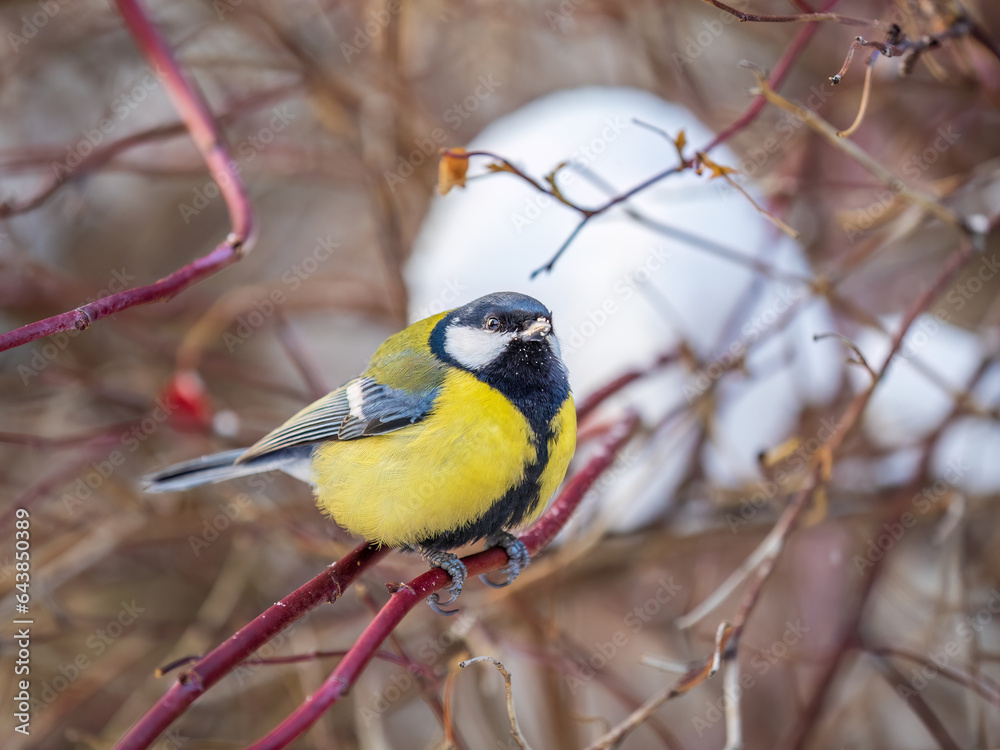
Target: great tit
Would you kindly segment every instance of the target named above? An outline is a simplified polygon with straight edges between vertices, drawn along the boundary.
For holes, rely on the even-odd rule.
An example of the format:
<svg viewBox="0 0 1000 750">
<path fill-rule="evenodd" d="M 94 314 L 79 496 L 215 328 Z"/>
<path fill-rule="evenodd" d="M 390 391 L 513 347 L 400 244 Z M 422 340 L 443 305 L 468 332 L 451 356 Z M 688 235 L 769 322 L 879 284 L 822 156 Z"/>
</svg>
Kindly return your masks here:
<svg viewBox="0 0 1000 750">
<path fill-rule="evenodd" d="M 230 450 L 172 466 L 144 478 L 146 492 L 174 491 L 266 471 L 281 470 L 313 486 L 319 507 L 348 531 L 373 543 L 420 551 L 431 565 L 443 568 L 452 576 L 451 599 L 442 603 L 435 592 L 428 601 L 436 611 L 458 599 L 467 571 L 456 555 L 448 550 L 485 538 L 488 546 L 503 546 L 508 553 L 505 581 L 497 585 L 509 585 L 529 560 L 526 547 L 507 531 L 537 518 L 564 477 L 576 444 L 576 412 L 549 309 L 524 294 L 505 292 L 487 295 L 456 309 L 421 320 L 388 338 L 375 352 L 365 372 L 309 406 L 247 449 Z"/>
</svg>

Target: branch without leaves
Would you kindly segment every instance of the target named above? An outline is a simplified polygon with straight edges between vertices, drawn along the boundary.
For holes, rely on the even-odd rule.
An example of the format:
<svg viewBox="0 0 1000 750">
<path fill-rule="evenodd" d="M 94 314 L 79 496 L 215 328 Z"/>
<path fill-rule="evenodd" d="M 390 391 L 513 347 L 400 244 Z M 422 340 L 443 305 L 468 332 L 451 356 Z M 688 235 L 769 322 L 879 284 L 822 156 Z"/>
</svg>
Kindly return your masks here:
<svg viewBox="0 0 1000 750">
<path fill-rule="evenodd" d="M 309 612 L 324 603 L 336 600 L 357 577 L 388 552 L 388 548 L 378 549 L 366 543 L 359 546 L 301 587 L 268 609 L 201 659 L 190 669 L 184 671 L 166 693 L 119 740 L 115 746 L 116 750 L 137 750 L 150 747 L 160 734 L 206 691 L 242 663 L 277 634 Z"/>
<path fill-rule="evenodd" d="M 757 81 L 759 93 L 771 103 L 792 114 L 825 139 L 837 149 L 841 151 L 903 198 L 914 204 L 918 205 L 943 222 L 956 228 L 965 234 L 970 235 L 976 234 L 965 219 L 938 201 L 935 197 L 917 189 L 909 187 L 852 141 L 840 137 L 836 129 L 812 111 L 796 105 L 777 94 L 760 74 L 754 71 Z"/>
<path fill-rule="evenodd" d="M 116 744 L 116 750 L 141 750 L 148 747 L 205 691 L 242 663 L 276 634 L 316 607 L 338 598 L 351 583 L 389 550 L 362 544 L 345 557 L 266 611 L 187 670 L 170 689 Z M 255 744 L 255 748 L 283 748 L 305 731 L 353 685 L 363 670 L 408 611 L 426 597 L 450 583 L 450 577 L 443 570 L 435 568 L 406 584 L 394 584 L 392 597 L 349 650 L 322 687 L 270 734 Z M 618 451 L 629 438 L 638 421 L 634 414 L 630 414 L 607 433 L 599 451 L 570 481 L 542 517 L 521 539 L 532 554 L 547 546 L 563 527 L 589 488 L 613 462 Z M 492 548 L 463 559 L 470 575 L 492 572 L 508 564 L 507 554 L 502 548 Z"/>
<path fill-rule="evenodd" d="M 349 690 L 383 642 L 394 630 L 409 611 L 427 597 L 450 583 L 450 576 L 444 571 L 436 567 L 406 584 L 396 586 L 390 599 L 353 645 L 345 657 L 320 688 L 274 730 L 251 746 L 252 750 L 274 750 L 285 747 L 306 731 Z M 559 496 L 536 524 L 520 538 L 532 555 L 547 546 L 561 530 L 587 491 L 601 474 L 612 465 L 618 451 L 627 441 L 638 421 L 636 415 L 630 413 L 608 433 L 599 450 L 590 460 L 567 484 Z M 483 552 L 462 558 L 470 576 L 497 570 L 508 562 L 507 553 L 501 548 L 492 548 Z"/>
<path fill-rule="evenodd" d="M 722 623 L 717 630 L 713 652 L 691 665 L 687 672 L 674 683 L 655 694 L 619 724 L 607 732 L 585 750 L 607 750 L 618 747 L 628 734 L 647 721 L 662 704 L 671 699 L 684 694 L 713 676 L 719 671 L 724 655 L 728 649 L 732 630 L 727 623 Z"/>
<path fill-rule="evenodd" d="M 775 23 L 806 22 L 832 22 L 844 25 L 881 28 L 882 24 L 878 21 L 854 18 L 831 12 L 807 13 L 784 15 L 751 14 L 740 11 L 718 0 L 702 0 L 702 1 L 734 16 L 742 22 Z"/>
<path fill-rule="evenodd" d="M 472 664 L 487 661 L 493 664 L 503 677 L 505 684 L 506 704 L 510 727 L 510 735 L 515 744 L 522 750 L 530 750 L 530 747 L 525 740 L 520 729 L 516 716 L 512 690 L 512 679 L 510 673 L 500 661 L 490 656 L 480 656 L 461 662 L 458 666 L 463 669 Z"/>
<path fill-rule="evenodd" d="M 116 0 L 118 8 L 137 45 L 163 82 L 167 92 L 220 190 L 229 212 L 232 229 L 227 238 L 211 252 L 153 284 L 112 294 L 67 312 L 35 322 L 0 335 L 0 352 L 44 337 L 69 330 L 85 330 L 95 321 L 126 309 L 153 302 L 169 300 L 194 283 L 237 261 L 251 249 L 256 236 L 254 217 L 250 201 L 235 164 L 207 103 L 192 81 L 185 76 L 165 39 L 138 0 Z"/>
</svg>

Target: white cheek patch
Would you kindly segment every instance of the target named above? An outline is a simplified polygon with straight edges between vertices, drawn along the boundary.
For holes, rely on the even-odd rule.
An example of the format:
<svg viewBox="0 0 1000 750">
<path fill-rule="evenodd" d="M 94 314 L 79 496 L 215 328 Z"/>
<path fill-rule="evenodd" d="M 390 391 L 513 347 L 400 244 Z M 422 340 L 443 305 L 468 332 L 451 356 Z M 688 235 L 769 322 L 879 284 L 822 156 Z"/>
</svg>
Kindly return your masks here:
<svg viewBox="0 0 1000 750">
<path fill-rule="evenodd" d="M 445 333 L 444 349 L 447 354 L 462 366 L 470 370 L 477 370 L 484 367 L 501 355 L 513 337 L 513 333 L 496 333 L 481 329 L 464 326 L 450 326 Z"/>
</svg>

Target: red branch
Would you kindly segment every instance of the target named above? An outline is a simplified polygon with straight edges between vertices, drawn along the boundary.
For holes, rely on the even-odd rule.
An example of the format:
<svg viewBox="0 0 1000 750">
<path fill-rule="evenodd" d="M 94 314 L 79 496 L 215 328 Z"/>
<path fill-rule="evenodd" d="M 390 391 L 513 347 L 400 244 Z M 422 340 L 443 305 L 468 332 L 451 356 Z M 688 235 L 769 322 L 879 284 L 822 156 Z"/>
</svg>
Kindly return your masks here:
<svg viewBox="0 0 1000 750">
<path fill-rule="evenodd" d="M 184 672 L 177 681 L 129 730 L 115 745 L 115 750 L 142 750 L 149 747 L 196 699 L 282 630 L 325 601 L 334 601 L 364 571 L 389 550 L 362 544 L 319 575 L 271 607 Z M 268 742 L 277 733 L 288 737 L 286 744 L 303 732 L 348 689 L 406 613 L 417 603 L 450 582 L 448 575 L 440 569 L 435 569 L 401 586 L 348 652 L 323 687 L 262 742 Z M 541 550 L 556 536 L 598 476 L 610 466 L 617 452 L 631 434 L 638 418 L 631 414 L 609 431 L 599 451 L 573 478 L 534 527 L 521 538 L 531 553 Z M 507 564 L 507 555 L 502 549 L 494 548 L 463 559 L 470 574 L 488 573 Z"/>
<path fill-rule="evenodd" d="M 650 366 L 639 369 L 634 369 L 624 373 L 592 393 L 577 406 L 577 420 L 580 424 L 605 401 L 612 396 L 634 382 L 664 368 L 680 359 L 681 355 L 675 351 L 669 351 L 659 356 Z"/>
<path fill-rule="evenodd" d="M 382 644 L 412 608 L 432 593 L 441 589 L 450 582 L 449 575 L 436 567 L 398 589 L 366 629 L 320 688 L 269 734 L 251 746 L 251 750 L 284 748 L 307 730 L 319 717 L 348 691 Z M 609 432 L 598 453 L 577 473 L 542 517 L 521 539 L 532 554 L 547 546 L 563 527 L 593 483 L 612 463 L 618 451 L 628 439 L 638 420 L 635 414 L 630 414 Z M 502 549 L 494 548 L 463 558 L 470 575 L 486 573 L 507 564 L 507 555 Z"/>
<path fill-rule="evenodd" d="M 137 750 L 148 747 L 201 695 L 281 631 L 321 604 L 338 598 L 357 577 L 388 552 L 388 548 L 378 549 L 367 544 L 362 544 L 311 580 L 268 609 L 202 658 L 190 669 L 185 671 L 163 696 L 142 716 L 116 744 L 116 750 Z"/>
<path fill-rule="evenodd" d="M 187 129 L 184 123 L 178 121 L 145 129 L 110 142 L 88 154 L 72 169 L 72 174 L 57 171 L 35 194 L 18 202 L 6 201 L 0 202 L 0 219 L 36 210 L 43 205 L 61 189 L 80 176 L 93 172 L 111 163 L 120 155 L 140 146 L 145 146 L 157 141 L 175 138 L 184 134 Z M 245 113 L 286 98 L 301 86 L 295 83 L 282 85 L 250 94 L 244 98 L 236 100 L 229 108 L 216 116 L 216 120 L 223 124 L 237 119 Z M 43 151 L 42 156 L 26 158 L 18 150 L 12 149 L 0 153 L 0 157 L 6 167 L 12 165 L 21 169 L 32 169 L 42 158 L 57 158 L 49 154 L 57 149 L 53 146 L 51 151 Z"/>
<path fill-rule="evenodd" d="M 668 177 L 694 167 L 698 157 L 682 159 L 680 164 L 662 171 L 624 192 L 606 200 L 602 205 L 592 208 L 581 207 L 566 198 L 555 185 L 554 173 L 549 176 L 549 187 L 528 175 L 504 158 L 490 151 L 464 151 L 446 149 L 441 153 L 454 159 L 469 159 L 476 156 L 485 156 L 496 160 L 494 172 L 508 172 L 527 182 L 540 191 L 554 198 L 580 214 L 581 219 L 571 233 L 548 261 L 531 273 L 531 279 L 550 271 L 591 219 L 595 218 Z M 839 0 L 827 0 L 821 13 L 808 13 L 797 16 L 777 17 L 749 16 L 713 0 L 703 0 L 739 17 L 743 21 L 783 20 L 810 22 L 794 38 L 778 61 L 768 81 L 771 88 L 779 87 L 791 70 L 793 64 L 819 28 L 817 21 L 840 19 L 842 23 L 856 21 L 824 12 L 834 6 Z M 759 94 L 743 114 L 698 153 L 706 154 L 745 128 L 759 116 L 766 103 L 764 96 Z M 858 20 L 859 25 L 878 25 Z"/>
<path fill-rule="evenodd" d="M 857 643 L 867 602 L 883 569 L 883 564 L 889 555 L 884 555 L 874 562 L 872 571 L 865 579 L 858 601 L 843 630 L 839 642 L 833 649 L 834 658 L 827 661 L 816 680 L 816 686 L 790 734 L 780 746 L 786 750 L 798 750 L 805 747 L 822 711 L 835 678 L 841 669 L 843 655 Z M 829 452 L 835 451 L 862 414 L 876 388 L 885 376 L 891 363 L 901 349 L 904 337 L 918 317 L 928 309 L 932 303 L 970 260 L 975 256 L 975 247 L 968 238 L 964 238 L 960 245 L 944 263 L 937 277 L 931 285 L 921 292 L 906 313 L 893 340 L 885 362 L 877 373 L 871 386 L 853 400 L 847 409 L 838 429 L 827 445 Z M 885 523 L 895 522 L 919 488 L 919 476 L 897 494 L 897 500 L 891 503 Z"/>
<path fill-rule="evenodd" d="M 165 39 L 137 0 L 116 0 L 119 10 L 137 45 L 154 68 L 220 189 L 229 211 L 232 231 L 213 251 L 153 284 L 113 294 L 67 312 L 35 322 L 0 335 L 0 352 L 62 331 L 86 329 L 95 321 L 125 309 L 157 301 L 167 301 L 189 286 L 238 260 L 252 247 L 256 233 L 252 208 L 246 190 L 207 103 L 192 81 L 185 76 Z"/>
<path fill-rule="evenodd" d="M 777 90 L 790 71 L 793 64 L 805 47 L 820 28 L 819 23 L 811 23 L 799 31 L 775 65 L 768 79 L 768 83 L 771 88 Z M 728 139 L 751 123 L 761 113 L 767 101 L 763 95 L 757 95 L 751 104 L 741 116 L 720 133 L 701 151 L 707 153 Z M 823 7 L 824 12 L 834 6 L 838 0 L 828 0 Z"/>
</svg>

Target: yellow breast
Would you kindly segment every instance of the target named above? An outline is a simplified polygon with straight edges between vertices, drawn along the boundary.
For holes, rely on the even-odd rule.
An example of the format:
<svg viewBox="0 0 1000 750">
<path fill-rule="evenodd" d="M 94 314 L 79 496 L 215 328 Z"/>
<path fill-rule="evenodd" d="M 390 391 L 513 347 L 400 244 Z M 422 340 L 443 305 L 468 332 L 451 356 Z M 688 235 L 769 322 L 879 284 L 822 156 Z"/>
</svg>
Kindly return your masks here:
<svg viewBox="0 0 1000 750">
<path fill-rule="evenodd" d="M 526 466 L 537 459 L 530 427 L 524 416 L 497 391 L 463 370 L 449 370 L 433 411 L 419 423 L 391 433 L 354 440 L 324 443 L 315 453 L 311 469 L 319 506 L 349 531 L 368 540 L 393 546 L 409 545 L 458 528 L 482 516 L 489 507 L 522 479 Z M 560 458 L 543 473 L 542 506 L 564 475 L 573 448 L 562 439 L 559 446 L 550 444 L 550 456 Z"/>
</svg>

